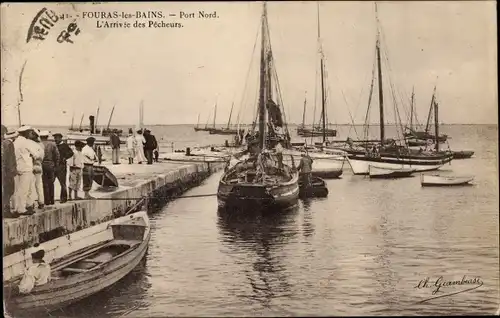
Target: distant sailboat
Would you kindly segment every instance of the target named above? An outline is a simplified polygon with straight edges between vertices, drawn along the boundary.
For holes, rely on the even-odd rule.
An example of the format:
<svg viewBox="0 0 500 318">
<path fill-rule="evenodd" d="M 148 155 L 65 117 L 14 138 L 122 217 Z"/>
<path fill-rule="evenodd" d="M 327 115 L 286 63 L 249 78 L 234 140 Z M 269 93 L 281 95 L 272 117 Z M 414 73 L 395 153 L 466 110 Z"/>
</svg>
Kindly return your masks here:
<svg viewBox="0 0 500 318">
<path fill-rule="evenodd" d="M 226 128 L 223 128 L 219 129 L 215 128 L 210 131 L 210 134 L 225 135 L 235 135 L 239 133 L 239 130 L 237 129 L 231 129 L 230 127 L 231 123 L 231 119 L 234 106 L 234 102 L 233 101 L 231 108 L 229 117 L 228 122 Z"/>
<path fill-rule="evenodd" d="M 370 166 L 382 168 L 403 169 L 407 168 L 412 169 L 418 172 L 425 171 L 436 170 L 453 159 L 453 155 L 449 152 L 439 152 L 439 143 L 436 143 L 436 152 L 430 153 L 422 153 L 413 151 L 406 146 L 401 146 L 397 145 L 395 140 L 386 139 L 384 115 L 383 76 L 381 65 L 380 32 L 380 24 L 377 13 L 377 4 L 375 4 L 375 9 L 377 25 L 377 36 L 375 49 L 376 55 L 376 64 L 373 72 L 371 90 L 370 88 L 369 106 L 372 97 L 375 69 L 377 69 L 378 77 L 378 90 L 379 104 L 380 126 L 380 141 L 372 148 L 367 146 L 361 149 L 349 148 L 344 149 L 348 154 L 348 161 L 354 174 L 369 174 Z M 435 104 L 436 136 L 438 136 L 439 125 L 437 119 L 438 112 L 436 103 L 433 97 L 433 103 Z"/>
</svg>

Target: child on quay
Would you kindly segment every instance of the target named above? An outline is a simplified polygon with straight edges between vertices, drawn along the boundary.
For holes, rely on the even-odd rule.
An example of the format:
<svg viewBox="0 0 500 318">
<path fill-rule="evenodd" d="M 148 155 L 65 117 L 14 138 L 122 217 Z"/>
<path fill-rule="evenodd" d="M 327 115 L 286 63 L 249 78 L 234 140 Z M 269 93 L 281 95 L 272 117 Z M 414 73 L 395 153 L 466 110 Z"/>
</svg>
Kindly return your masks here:
<svg viewBox="0 0 500 318">
<path fill-rule="evenodd" d="M 78 191 L 79 191 L 82 179 L 83 173 L 83 165 L 84 167 L 82 149 L 84 147 L 84 143 L 80 141 L 75 141 L 75 149 L 73 157 L 68 160 L 70 166 L 68 199 L 72 201 L 72 193 L 74 193 L 74 199 L 78 200 L 82 199 L 78 196 Z"/>
</svg>

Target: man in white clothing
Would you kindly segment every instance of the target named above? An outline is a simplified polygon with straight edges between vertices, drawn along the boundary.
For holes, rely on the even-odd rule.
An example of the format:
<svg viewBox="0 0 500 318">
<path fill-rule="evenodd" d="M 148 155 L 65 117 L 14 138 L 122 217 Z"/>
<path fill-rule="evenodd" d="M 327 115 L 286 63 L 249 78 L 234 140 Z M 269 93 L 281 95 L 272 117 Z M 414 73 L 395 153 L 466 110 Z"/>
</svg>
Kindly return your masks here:
<svg viewBox="0 0 500 318">
<path fill-rule="evenodd" d="M 23 294 L 27 294 L 31 292 L 34 287 L 43 285 L 48 283 L 51 279 L 51 266 L 44 261 L 45 251 L 41 249 L 31 254 L 32 258 L 33 264 L 27 268 L 19 285 L 19 292 Z"/>
<path fill-rule="evenodd" d="M 132 131 L 132 129 L 130 129 L 129 132 L 126 143 L 127 143 L 127 148 L 128 154 L 129 164 L 133 164 L 133 161 L 136 155 L 135 151 L 137 142 L 135 137 Z"/>
<path fill-rule="evenodd" d="M 18 174 L 16 178 L 14 198 L 15 206 L 17 213 L 30 215 L 34 213 L 32 198 L 30 195 L 32 181 L 34 177 L 33 170 L 33 159 L 35 158 L 44 157 L 41 148 L 31 139 L 34 132 L 33 128 L 26 126 L 22 126 L 17 130 L 19 135 L 14 142 Z M 28 210 L 27 207 L 31 207 Z"/>
<path fill-rule="evenodd" d="M 87 144 L 82 150 L 83 160 L 84 167 L 83 165 L 83 190 L 85 193 L 85 198 L 91 198 L 89 191 L 91 190 L 93 182 L 93 164 L 97 161 L 97 157 L 95 152 L 93 148 L 95 140 L 96 139 L 93 137 L 86 138 Z"/>
</svg>

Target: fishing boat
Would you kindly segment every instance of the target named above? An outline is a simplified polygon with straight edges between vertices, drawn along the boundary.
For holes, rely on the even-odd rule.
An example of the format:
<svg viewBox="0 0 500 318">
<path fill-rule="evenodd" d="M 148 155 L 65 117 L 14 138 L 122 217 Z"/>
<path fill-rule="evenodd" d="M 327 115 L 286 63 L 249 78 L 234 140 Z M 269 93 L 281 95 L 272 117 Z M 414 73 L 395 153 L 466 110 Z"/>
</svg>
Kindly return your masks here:
<svg viewBox="0 0 500 318">
<path fill-rule="evenodd" d="M 118 187 L 118 183 L 117 179 L 113 174 L 107 167 L 100 165 L 95 165 L 93 168 L 93 179 L 95 182 L 103 187 Z"/>
<path fill-rule="evenodd" d="M 375 10 L 377 25 L 377 35 L 375 48 L 376 60 L 372 74 L 371 86 L 368 103 L 368 110 L 369 110 L 373 93 L 373 89 L 375 77 L 375 70 L 377 70 L 378 84 L 378 95 L 380 122 L 380 137 L 377 145 L 372 148 L 364 147 L 353 148 L 349 147 L 344 149 L 348 154 L 347 160 L 354 174 L 360 174 L 364 175 L 369 174 L 369 165 L 382 168 L 403 169 L 413 169 L 416 171 L 430 171 L 438 169 L 453 159 L 451 152 L 439 152 L 439 142 L 435 142 L 435 152 L 413 152 L 406 144 L 402 145 L 396 143 L 403 138 L 393 139 L 386 139 L 385 129 L 384 112 L 383 76 L 381 62 L 381 57 L 380 24 L 377 11 L 377 4 L 375 4 Z M 436 98 L 433 98 L 435 116 L 435 136 L 439 136 L 438 113 L 438 108 Z M 367 111 L 365 121 L 365 134 L 364 139 L 367 140 L 368 133 L 369 111 Z M 396 128 L 403 130 L 400 124 Z M 393 89 L 392 82 L 389 88 Z M 397 105 L 393 106 L 397 111 Z"/>
<path fill-rule="evenodd" d="M 412 175 L 415 171 L 415 169 L 404 169 L 384 168 L 378 167 L 370 165 L 369 168 L 369 178 L 387 179 L 402 178 L 411 177 Z"/>
<path fill-rule="evenodd" d="M 9 294 L 5 295 L 7 311 L 17 316 L 23 316 L 29 314 L 38 316 L 42 313 L 47 314 L 92 295 L 112 285 L 124 277 L 134 269 L 145 256 L 150 238 L 150 223 L 146 212 L 141 211 L 53 240 L 40 244 L 46 252 L 45 259 L 52 257 L 51 266 L 51 280 L 44 285 L 36 286 L 29 294 L 22 294 L 17 291 L 16 287 L 21 278 L 22 273 L 10 281 L 6 286 Z M 31 255 L 24 253 L 29 259 L 23 261 L 31 263 Z"/>
<path fill-rule="evenodd" d="M 305 124 L 305 118 L 307 99 L 304 100 L 304 105 L 302 123 L 297 129 L 297 135 L 304 137 L 321 137 L 324 135 L 330 137 L 336 137 L 337 135 L 337 130 L 333 129 L 326 129 L 322 130 L 320 126 L 316 125 L 316 127 L 314 124 L 312 128 L 307 128 Z"/>
<path fill-rule="evenodd" d="M 431 175 L 427 175 L 421 174 L 421 186 L 455 186 L 468 185 L 475 178 L 472 176 L 449 176 Z"/>
<path fill-rule="evenodd" d="M 436 92 L 436 87 L 435 85 L 432 97 L 428 115 L 426 125 L 424 130 L 418 130 L 414 127 L 410 121 L 410 127 L 407 127 L 407 130 L 404 135 L 405 138 L 412 141 L 410 146 L 414 145 L 415 146 L 421 146 L 429 140 L 436 141 L 436 136 L 431 133 L 431 120 L 433 112 L 433 108 L 435 104 Z M 442 133 L 437 139 L 438 142 L 442 143 L 447 141 L 448 136 Z M 413 101 L 414 99 L 414 95 L 412 92 L 412 101 L 411 114 L 414 114 L 414 105 Z"/>
<path fill-rule="evenodd" d="M 230 208 L 242 209 L 255 208 L 259 210 L 270 209 L 275 213 L 296 205 L 298 201 L 299 189 L 298 181 L 299 177 L 297 170 L 284 163 L 280 168 L 276 163 L 278 158 L 268 150 L 274 148 L 276 135 L 286 123 L 283 117 L 284 107 L 280 108 L 279 103 L 282 105 L 281 94 L 277 93 L 278 103 L 273 101 L 273 88 L 279 90 L 279 86 L 272 87 L 272 81 L 277 82 L 277 74 L 274 68 L 274 61 L 269 36 L 269 29 L 267 17 L 267 5 L 264 1 L 261 22 L 261 40 L 258 115 L 259 130 L 254 135 L 257 143 L 248 148 L 252 150 L 250 158 L 237 163 L 225 171 L 219 182 L 217 195 L 219 207 L 226 209 Z"/>
<path fill-rule="evenodd" d="M 209 131 L 210 134 L 223 135 L 233 135 L 242 134 L 243 132 L 243 130 L 238 129 L 234 129 L 230 128 L 231 124 L 231 119 L 233 111 L 234 105 L 234 103 L 232 103 L 232 104 L 228 121 L 227 125 L 225 128 L 214 128 Z M 215 123 L 214 126 L 215 127 Z"/>
<path fill-rule="evenodd" d="M 300 186 L 299 197 L 302 198 L 310 198 L 323 197 L 327 197 L 329 193 L 328 189 L 324 180 L 319 177 L 313 176 L 311 179 L 311 184 L 310 186 L 306 186 L 301 179 L 300 181 L 299 179 L 299 188 Z"/>
<path fill-rule="evenodd" d="M 474 151 L 452 151 L 453 157 L 453 159 L 466 159 L 470 158 L 474 155 Z"/>
</svg>

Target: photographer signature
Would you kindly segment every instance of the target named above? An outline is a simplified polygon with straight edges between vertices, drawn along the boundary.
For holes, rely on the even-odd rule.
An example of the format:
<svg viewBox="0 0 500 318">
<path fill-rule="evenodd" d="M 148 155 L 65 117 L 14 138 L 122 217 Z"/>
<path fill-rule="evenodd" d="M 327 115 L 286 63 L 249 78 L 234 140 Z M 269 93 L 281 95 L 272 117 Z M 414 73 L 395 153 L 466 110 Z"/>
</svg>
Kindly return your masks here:
<svg viewBox="0 0 500 318">
<path fill-rule="evenodd" d="M 479 288 L 479 287 L 483 286 L 483 282 L 480 277 L 468 277 L 464 275 L 461 280 L 447 280 L 442 276 L 441 276 L 434 280 L 431 280 L 429 276 L 419 282 L 414 288 L 421 289 L 430 289 L 433 297 L 428 298 L 423 300 L 417 303 L 422 303 L 430 300 L 454 295 L 458 294 L 472 291 Z M 460 286 L 467 287 L 457 291 L 449 291 L 449 287 L 458 287 Z"/>
</svg>

